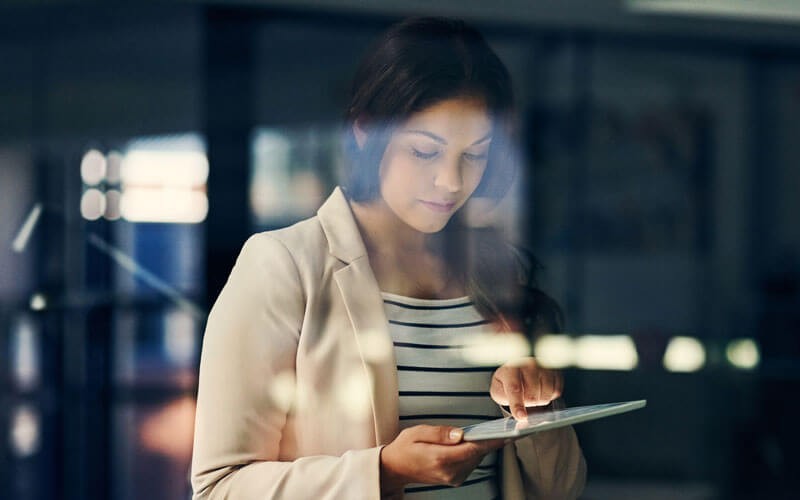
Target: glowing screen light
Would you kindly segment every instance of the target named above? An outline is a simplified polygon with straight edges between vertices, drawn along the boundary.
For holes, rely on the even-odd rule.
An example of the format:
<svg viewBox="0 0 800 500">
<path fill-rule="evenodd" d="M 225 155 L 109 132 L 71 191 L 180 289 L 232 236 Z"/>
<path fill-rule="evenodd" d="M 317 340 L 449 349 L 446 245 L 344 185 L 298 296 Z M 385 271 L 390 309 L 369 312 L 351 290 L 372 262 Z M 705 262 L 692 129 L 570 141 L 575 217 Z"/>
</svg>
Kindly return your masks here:
<svg viewBox="0 0 800 500">
<path fill-rule="evenodd" d="M 598 370 L 632 370 L 638 365 L 638 354 L 633 340 L 628 335 L 586 335 L 576 338 L 575 343 L 575 365 L 580 368 Z"/>
<path fill-rule="evenodd" d="M 730 342 L 726 348 L 726 357 L 729 363 L 735 367 L 740 369 L 749 370 L 757 367 L 760 361 L 760 357 L 759 348 L 753 339 L 738 339 Z"/>
<path fill-rule="evenodd" d="M 706 361 L 706 353 L 703 344 L 696 338 L 678 336 L 680 337 L 673 337 L 668 344 L 663 359 L 663 365 L 668 371 L 675 372 L 694 372 L 703 368 Z"/>
</svg>

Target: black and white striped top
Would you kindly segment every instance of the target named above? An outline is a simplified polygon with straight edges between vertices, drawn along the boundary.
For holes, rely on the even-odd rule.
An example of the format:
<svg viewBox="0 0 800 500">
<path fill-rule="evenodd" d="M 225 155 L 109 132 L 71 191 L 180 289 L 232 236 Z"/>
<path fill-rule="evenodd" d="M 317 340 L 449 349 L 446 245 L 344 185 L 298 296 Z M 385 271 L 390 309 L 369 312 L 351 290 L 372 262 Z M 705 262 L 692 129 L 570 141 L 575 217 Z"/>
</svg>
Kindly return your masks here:
<svg viewBox="0 0 800 500">
<path fill-rule="evenodd" d="M 466 336 L 486 332 L 487 322 L 478 312 L 468 297 L 435 300 L 406 297 L 383 292 L 382 295 L 397 362 L 398 373 L 400 430 L 419 424 L 463 426 L 501 417 L 500 409 L 490 398 L 489 389 L 494 367 L 477 366 L 464 359 L 462 347 Z M 409 500 L 492 499 L 498 497 L 496 466 L 497 452 L 488 455 L 459 488 L 410 483 L 405 490 L 405 498 Z"/>
</svg>

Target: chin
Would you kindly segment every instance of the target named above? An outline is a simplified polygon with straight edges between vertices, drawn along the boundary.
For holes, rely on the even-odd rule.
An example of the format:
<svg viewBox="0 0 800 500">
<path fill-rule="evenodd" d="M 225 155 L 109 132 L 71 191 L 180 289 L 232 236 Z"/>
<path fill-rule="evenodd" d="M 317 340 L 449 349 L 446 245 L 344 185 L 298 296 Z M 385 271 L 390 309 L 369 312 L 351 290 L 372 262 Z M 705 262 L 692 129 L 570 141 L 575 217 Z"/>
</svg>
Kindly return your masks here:
<svg viewBox="0 0 800 500">
<path fill-rule="evenodd" d="M 434 234 L 439 232 L 443 230 L 449 220 L 444 222 L 443 223 L 437 224 L 430 224 L 430 223 L 422 225 L 413 225 L 412 227 L 418 231 L 422 233 L 429 234 Z"/>
</svg>

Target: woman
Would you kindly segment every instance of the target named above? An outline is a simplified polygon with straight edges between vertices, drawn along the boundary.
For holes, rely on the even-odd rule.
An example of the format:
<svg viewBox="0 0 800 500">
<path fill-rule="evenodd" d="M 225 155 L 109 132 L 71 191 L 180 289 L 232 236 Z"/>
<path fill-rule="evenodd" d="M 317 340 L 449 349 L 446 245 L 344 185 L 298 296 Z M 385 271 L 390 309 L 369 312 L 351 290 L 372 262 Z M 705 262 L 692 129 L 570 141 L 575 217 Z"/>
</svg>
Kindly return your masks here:
<svg viewBox="0 0 800 500">
<path fill-rule="evenodd" d="M 586 467 L 572 428 L 564 428 L 513 441 L 463 442 L 459 426 L 503 415 L 525 416 L 528 407 L 560 404 L 562 377 L 525 357 L 492 367 L 470 365 L 462 355 L 466 337 L 491 330 L 500 337 L 553 322 L 557 316 L 551 302 L 535 288 L 520 259 L 490 233 L 476 235 L 461 222 L 459 209 L 474 195 L 498 199 L 507 188 L 515 161 L 511 138 L 512 91 L 507 70 L 477 32 L 462 22 L 436 18 L 410 19 L 390 28 L 369 51 L 358 70 L 347 116 L 351 172 L 344 189 L 337 188 L 314 217 L 282 230 L 253 235 L 246 243 L 209 317 L 201 360 L 192 477 L 195 498 L 340 498 L 575 498 L 581 493 Z"/>
</svg>

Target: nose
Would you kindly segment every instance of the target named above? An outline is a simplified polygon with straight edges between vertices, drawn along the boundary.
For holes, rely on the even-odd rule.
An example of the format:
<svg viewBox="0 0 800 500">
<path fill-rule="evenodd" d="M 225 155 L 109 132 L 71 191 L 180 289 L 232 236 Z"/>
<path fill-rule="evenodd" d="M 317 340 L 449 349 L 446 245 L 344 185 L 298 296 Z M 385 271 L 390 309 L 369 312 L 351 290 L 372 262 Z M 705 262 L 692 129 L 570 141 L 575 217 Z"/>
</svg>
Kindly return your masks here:
<svg viewBox="0 0 800 500">
<path fill-rule="evenodd" d="M 458 161 L 449 161 L 442 165 L 436 173 L 434 184 L 436 188 L 440 188 L 450 193 L 457 193 L 462 189 L 463 183 L 461 168 Z"/>
</svg>

